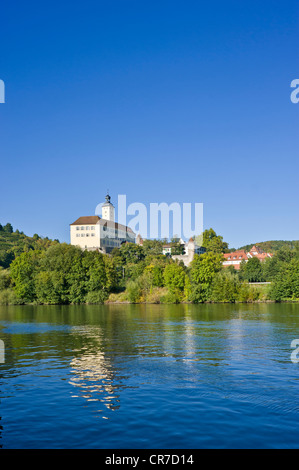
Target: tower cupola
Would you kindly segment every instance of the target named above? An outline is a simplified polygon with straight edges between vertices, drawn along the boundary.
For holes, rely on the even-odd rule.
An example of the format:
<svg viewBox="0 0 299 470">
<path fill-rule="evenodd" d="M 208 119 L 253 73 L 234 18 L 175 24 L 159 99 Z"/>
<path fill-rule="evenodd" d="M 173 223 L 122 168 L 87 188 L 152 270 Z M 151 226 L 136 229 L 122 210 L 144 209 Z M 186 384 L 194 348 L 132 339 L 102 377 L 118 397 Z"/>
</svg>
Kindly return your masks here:
<svg viewBox="0 0 299 470">
<path fill-rule="evenodd" d="M 102 217 L 104 220 L 108 220 L 114 222 L 115 220 L 115 209 L 112 203 L 111 202 L 111 198 L 109 194 L 109 191 L 107 191 L 107 193 L 106 198 L 105 196 L 106 201 L 102 206 Z"/>
</svg>

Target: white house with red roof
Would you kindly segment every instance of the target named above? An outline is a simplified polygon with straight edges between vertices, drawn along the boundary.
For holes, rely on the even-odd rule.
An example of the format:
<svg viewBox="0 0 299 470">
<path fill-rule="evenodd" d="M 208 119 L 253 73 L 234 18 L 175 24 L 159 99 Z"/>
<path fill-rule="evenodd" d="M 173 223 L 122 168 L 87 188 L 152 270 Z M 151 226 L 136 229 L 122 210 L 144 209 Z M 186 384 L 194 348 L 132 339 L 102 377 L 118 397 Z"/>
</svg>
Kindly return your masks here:
<svg viewBox="0 0 299 470">
<path fill-rule="evenodd" d="M 260 247 L 254 245 L 248 253 L 244 250 L 238 250 L 234 252 L 230 253 L 227 253 L 223 255 L 225 259 L 223 262 L 223 266 L 225 267 L 232 266 L 236 269 L 238 270 L 240 269 L 240 265 L 243 260 L 246 262 L 251 258 L 255 257 L 259 259 L 261 261 L 263 261 L 268 258 L 272 258 L 273 254 L 264 252 Z"/>
</svg>

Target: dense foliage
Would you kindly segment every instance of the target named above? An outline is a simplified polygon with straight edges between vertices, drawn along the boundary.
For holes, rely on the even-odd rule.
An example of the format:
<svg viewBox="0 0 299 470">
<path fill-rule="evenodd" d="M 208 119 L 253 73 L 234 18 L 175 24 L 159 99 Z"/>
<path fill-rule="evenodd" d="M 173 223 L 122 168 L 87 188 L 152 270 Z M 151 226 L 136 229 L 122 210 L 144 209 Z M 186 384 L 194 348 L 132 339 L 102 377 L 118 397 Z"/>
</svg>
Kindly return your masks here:
<svg viewBox="0 0 299 470">
<path fill-rule="evenodd" d="M 119 301 L 132 302 L 168 303 L 191 302 L 250 302 L 260 300 L 282 301 L 287 300 L 299 300 L 299 247 L 295 244 L 292 248 L 285 246 L 279 249 L 272 258 L 268 258 L 262 263 L 256 258 L 249 259 L 248 263 L 242 262 L 240 270 L 236 272 L 233 266 L 223 268 L 223 253 L 227 251 L 227 243 L 211 229 L 205 231 L 202 236 L 207 252 L 201 255 L 196 255 L 188 268 L 182 263 L 161 254 L 163 241 L 157 240 L 144 240 L 143 246 L 130 243 L 123 244 L 119 249 L 114 249 L 111 255 L 102 254 L 96 251 L 84 251 L 77 247 L 41 238 L 36 235 L 30 239 L 23 234 L 14 232 L 11 225 L 0 226 L 0 236 L 5 242 L 6 249 L 2 250 L 3 259 L 8 256 L 0 269 L 0 304 L 25 304 L 29 303 L 48 304 L 63 304 L 98 303 Z"/>
<path fill-rule="evenodd" d="M 28 252 L 31 250 L 39 249 L 43 250 L 47 249 L 51 245 L 59 243 L 57 239 L 53 241 L 47 238 L 42 238 L 35 234 L 31 237 L 26 236 L 24 233 L 19 231 L 20 230 L 13 231 L 13 226 L 9 223 L 3 226 L 0 223 L 0 265 L 4 268 L 8 268 L 12 261 L 23 252 Z"/>
<path fill-rule="evenodd" d="M 117 285 L 117 273 L 110 258 L 95 251 L 83 251 L 79 248 L 68 244 L 56 244 L 44 252 L 37 250 L 23 253 L 11 263 L 10 276 L 14 287 L 14 291 L 19 301 L 23 303 L 35 302 L 39 303 L 54 304 L 85 303 L 83 302 L 95 303 L 104 302 L 112 288 Z"/>
<path fill-rule="evenodd" d="M 263 251 L 271 253 L 275 253 L 279 250 L 284 249 L 295 250 L 298 245 L 299 245 L 299 241 L 298 240 L 290 241 L 278 240 L 274 240 L 276 241 L 268 241 L 256 243 L 251 244 L 240 247 L 239 250 L 244 250 L 248 253 L 254 245 L 255 246 L 260 247 Z M 228 251 L 235 251 L 235 249 L 231 249 Z"/>
</svg>

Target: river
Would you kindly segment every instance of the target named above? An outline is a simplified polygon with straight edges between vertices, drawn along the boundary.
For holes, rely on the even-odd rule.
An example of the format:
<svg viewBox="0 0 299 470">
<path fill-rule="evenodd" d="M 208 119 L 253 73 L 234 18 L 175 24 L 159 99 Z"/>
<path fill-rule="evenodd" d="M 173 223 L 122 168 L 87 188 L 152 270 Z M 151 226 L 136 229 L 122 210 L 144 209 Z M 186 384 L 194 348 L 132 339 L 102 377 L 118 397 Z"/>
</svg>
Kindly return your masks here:
<svg viewBox="0 0 299 470">
<path fill-rule="evenodd" d="M 0 448 L 66 448 L 135 449 L 254 448 L 294 448 L 299 446 L 299 363 L 291 362 L 291 341 L 299 337 L 299 304 L 220 304 L 180 305 L 29 306 L 0 306 L 0 339 L 4 342 L 5 360 L 0 366 Z"/>
</svg>

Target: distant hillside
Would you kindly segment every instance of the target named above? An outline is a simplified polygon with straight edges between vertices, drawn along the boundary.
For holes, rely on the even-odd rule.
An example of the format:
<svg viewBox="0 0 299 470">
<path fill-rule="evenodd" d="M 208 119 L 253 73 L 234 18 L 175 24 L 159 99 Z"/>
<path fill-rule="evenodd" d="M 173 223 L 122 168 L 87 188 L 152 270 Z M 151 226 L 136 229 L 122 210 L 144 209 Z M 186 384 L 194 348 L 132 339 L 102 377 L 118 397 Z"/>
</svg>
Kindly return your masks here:
<svg viewBox="0 0 299 470">
<path fill-rule="evenodd" d="M 240 247 L 239 250 L 245 250 L 247 253 L 254 245 L 258 246 L 264 250 L 265 252 L 269 252 L 274 253 L 280 249 L 283 248 L 288 248 L 293 250 L 294 249 L 299 246 L 299 240 L 288 241 L 282 240 L 275 240 L 273 241 L 268 241 L 256 243 L 251 244 Z"/>
<path fill-rule="evenodd" d="M 55 243 L 59 243 L 59 240 L 51 240 L 47 238 L 42 238 L 36 234 L 32 237 L 27 236 L 22 232 L 18 230 L 14 231 L 10 223 L 8 223 L 4 226 L 0 225 L 0 264 L 3 268 L 7 268 L 14 259 L 23 252 L 35 249 L 45 249 L 51 245 Z"/>
</svg>

